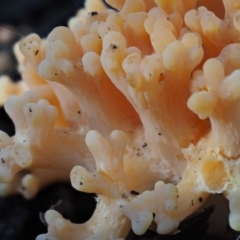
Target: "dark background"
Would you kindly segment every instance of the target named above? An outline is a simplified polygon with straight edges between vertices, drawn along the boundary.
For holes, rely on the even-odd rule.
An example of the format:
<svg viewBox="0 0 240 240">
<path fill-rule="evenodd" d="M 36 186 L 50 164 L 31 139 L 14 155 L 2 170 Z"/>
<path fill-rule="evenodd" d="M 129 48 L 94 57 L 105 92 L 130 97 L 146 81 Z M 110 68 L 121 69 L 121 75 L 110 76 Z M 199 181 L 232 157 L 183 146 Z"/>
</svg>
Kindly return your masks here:
<svg viewBox="0 0 240 240">
<path fill-rule="evenodd" d="M 34 240 L 38 234 L 45 233 L 47 229 L 43 222 L 45 222 L 40 220 L 39 213 L 43 213 L 48 209 L 53 208 L 59 211 L 66 218 L 75 223 L 81 223 L 87 221 L 91 216 L 95 207 L 94 195 L 82 193 L 73 189 L 69 183 L 55 183 L 40 192 L 33 200 L 27 201 L 21 195 L 17 195 L 5 198 L 0 198 L 0 240 Z M 21 78 L 17 70 L 17 63 L 12 51 L 13 44 L 21 38 L 31 33 L 36 33 L 42 37 L 46 37 L 51 30 L 57 26 L 66 26 L 69 18 L 75 15 L 79 9 L 83 6 L 83 0 L 70 0 L 66 1 L 52 0 L 0 0 L 0 75 L 9 75 L 15 82 Z M 167 236 L 160 236 L 150 230 L 142 236 L 137 236 L 130 232 L 128 240 L 132 239 L 141 240 L 147 239 L 174 240 L 208 240 L 213 239 L 232 240 L 236 240 L 239 234 L 231 230 L 228 226 L 220 230 L 221 234 L 215 237 L 206 235 L 208 227 L 208 219 L 214 209 L 213 205 L 199 213 L 182 223 L 181 230 L 178 234 Z M 0 108 L 0 130 L 3 130 L 10 135 L 14 135 L 14 127 L 11 121 L 6 114 L 3 108 Z M 1 39 L 1 34 L 5 32 L 6 30 L 8 34 L 8 40 Z M 207 205 L 211 205 L 210 201 Z"/>
</svg>

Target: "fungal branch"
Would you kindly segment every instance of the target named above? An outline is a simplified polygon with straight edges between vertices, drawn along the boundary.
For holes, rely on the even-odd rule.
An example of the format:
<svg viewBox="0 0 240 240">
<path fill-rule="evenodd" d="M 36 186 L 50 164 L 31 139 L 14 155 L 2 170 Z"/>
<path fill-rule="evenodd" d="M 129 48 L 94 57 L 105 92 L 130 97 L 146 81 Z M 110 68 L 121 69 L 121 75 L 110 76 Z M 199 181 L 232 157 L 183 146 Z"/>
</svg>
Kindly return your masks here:
<svg viewBox="0 0 240 240">
<path fill-rule="evenodd" d="M 134 47 L 127 48 L 126 42 L 124 37 L 121 33 L 113 31 L 103 38 L 103 51 L 101 57 L 101 62 L 105 71 L 116 86 L 126 97 L 133 106 L 140 117 L 144 128 L 146 140 L 152 149 L 152 156 L 156 158 L 161 157 L 161 164 L 165 164 L 164 168 L 169 168 L 169 164 L 175 164 L 177 160 L 175 156 L 179 152 L 181 147 L 186 146 L 191 142 L 195 142 L 202 136 L 204 129 L 208 123 L 200 121 L 194 114 L 190 112 L 186 105 L 189 94 L 186 84 L 188 84 L 191 72 L 194 68 L 201 60 L 203 55 L 203 51 L 196 35 L 189 33 L 185 34 L 181 41 L 175 40 L 169 43 L 163 51 L 163 46 L 156 46 L 160 52 L 143 57 L 140 50 Z M 172 156 L 170 156 L 168 146 L 171 146 Z M 165 22 L 165 17 L 162 22 L 164 27 Z M 175 64 L 181 60 L 182 64 Z"/>
<path fill-rule="evenodd" d="M 85 235 L 81 236 L 80 232 L 84 229 L 84 235 L 88 231 L 88 237 L 99 236 L 111 236 L 111 239 L 115 239 L 118 237 L 125 237 L 129 230 L 129 218 L 133 231 L 138 234 L 143 234 L 148 228 L 154 219 L 158 226 L 157 232 L 162 233 L 166 233 L 170 232 L 176 228 L 183 217 L 181 205 L 179 209 L 181 214 L 177 217 L 178 213 L 178 208 L 177 204 L 179 196 L 178 190 L 174 184 L 166 184 L 160 181 L 155 184 L 154 190 L 140 193 L 134 190 L 130 190 L 130 186 L 128 182 L 129 177 L 124 170 L 126 164 L 128 164 L 128 158 L 123 162 L 125 148 L 127 143 L 127 135 L 120 131 L 113 131 L 110 135 L 108 139 L 104 138 L 96 131 L 89 131 L 86 137 L 86 142 L 96 161 L 96 171 L 90 172 L 80 166 L 75 166 L 71 172 L 71 180 L 73 187 L 80 191 L 98 194 L 97 203 L 97 208 L 94 214 L 90 220 L 77 228 L 76 224 L 72 224 L 68 221 L 62 219 L 61 215 L 51 210 L 47 212 L 45 217 L 49 227 L 48 235 L 42 235 L 40 239 L 47 237 L 59 236 L 61 238 L 65 233 L 61 234 L 62 231 L 79 231 L 72 239 L 85 239 Z M 92 228 L 92 226 L 99 226 L 103 220 L 105 223 L 103 228 Z M 62 222 L 62 226 L 59 228 L 59 222 Z M 112 232 L 113 226 L 117 231 Z M 179 191 L 182 193 L 181 186 Z"/>
<path fill-rule="evenodd" d="M 103 70 L 100 62 L 100 58 L 96 52 L 88 52 L 84 54 L 82 51 L 86 51 L 86 40 L 88 45 L 95 45 L 96 41 L 100 41 L 98 37 L 91 34 L 85 35 L 85 40 L 81 42 L 82 45 L 78 44 L 72 32 L 66 28 L 60 27 L 53 30 L 53 32 L 47 37 L 47 53 L 46 58 L 39 66 L 39 71 L 41 76 L 46 79 L 63 84 L 67 88 L 72 92 L 81 107 L 81 111 L 87 124 L 90 129 L 96 129 L 105 134 L 109 134 L 111 130 L 119 128 L 126 131 L 132 128 L 132 124 L 139 124 L 138 117 L 133 109 L 126 100 L 122 94 L 117 91 Z M 91 114 L 96 113 L 96 118 Z M 111 101 L 114 97 L 115 101 Z"/>
<path fill-rule="evenodd" d="M 239 155 L 239 123 L 238 125 L 239 117 L 239 76 L 238 64 L 236 61 L 237 56 L 240 55 L 240 46 L 238 43 L 229 45 L 223 49 L 219 57 L 206 61 L 203 67 L 203 71 L 196 72 L 192 81 L 192 89 L 193 93 L 188 102 L 188 105 L 192 111 L 198 114 L 199 117 L 203 119 L 208 117 L 210 118 L 212 130 L 210 136 L 210 143 L 215 147 L 217 145 L 223 156 L 233 158 L 237 158 Z"/>
</svg>

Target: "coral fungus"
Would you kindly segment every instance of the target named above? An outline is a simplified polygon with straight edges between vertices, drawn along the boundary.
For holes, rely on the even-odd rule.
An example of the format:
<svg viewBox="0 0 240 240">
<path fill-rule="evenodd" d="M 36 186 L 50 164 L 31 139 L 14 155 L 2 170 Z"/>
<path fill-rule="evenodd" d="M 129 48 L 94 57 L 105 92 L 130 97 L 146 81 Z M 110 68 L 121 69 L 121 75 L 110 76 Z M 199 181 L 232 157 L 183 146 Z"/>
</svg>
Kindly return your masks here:
<svg viewBox="0 0 240 240">
<path fill-rule="evenodd" d="M 124 239 L 131 228 L 137 234 L 143 234 L 154 220 L 157 225 L 157 232 L 163 234 L 170 233 L 176 229 L 181 221 L 200 207 L 210 194 L 221 193 L 230 201 L 230 224 L 233 229 L 240 230 L 240 170 L 240 129 L 239 124 L 240 112 L 239 108 L 240 90 L 240 4 L 238 0 L 223 0 L 216 10 L 210 4 L 215 1 L 179 0 L 108 0 L 115 10 L 107 9 L 97 0 L 98 6 L 87 14 L 85 10 L 70 21 L 70 27 L 56 27 L 45 40 L 33 33 L 22 40 L 19 45 L 22 55 L 20 62 L 23 80 L 28 88 L 21 96 L 10 96 L 4 106 L 15 125 L 16 134 L 12 137 L 0 132 L 0 179 L 3 185 L 2 190 L 6 193 L 17 191 L 21 185 L 25 186 L 23 193 L 28 198 L 33 197 L 40 188 L 54 180 L 70 178 L 73 187 L 80 191 L 97 194 L 97 208 L 89 221 L 83 224 L 74 224 L 64 218 L 54 210 L 47 211 L 45 217 L 48 227 L 48 233 L 38 236 L 37 240 L 52 239 L 64 240 L 95 239 Z M 91 8 L 90 0 L 86 5 Z"/>
</svg>

